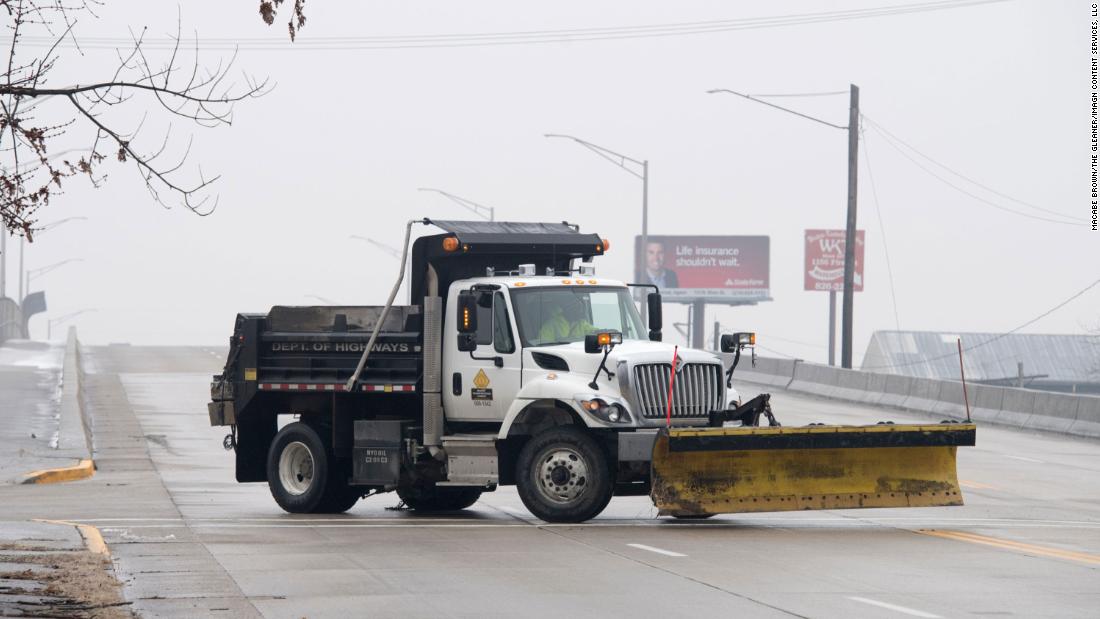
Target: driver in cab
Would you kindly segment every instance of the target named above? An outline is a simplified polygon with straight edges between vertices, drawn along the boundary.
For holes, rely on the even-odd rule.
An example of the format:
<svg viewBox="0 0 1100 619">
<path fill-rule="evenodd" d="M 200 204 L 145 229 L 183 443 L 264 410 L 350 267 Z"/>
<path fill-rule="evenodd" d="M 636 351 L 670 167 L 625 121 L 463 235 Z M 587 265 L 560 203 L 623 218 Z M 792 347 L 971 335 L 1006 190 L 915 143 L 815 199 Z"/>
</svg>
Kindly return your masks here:
<svg viewBox="0 0 1100 619">
<path fill-rule="evenodd" d="M 575 307 L 570 306 L 568 312 L 560 305 L 554 304 L 548 310 L 548 314 L 539 331 L 539 339 L 543 344 L 568 342 L 581 340 L 586 335 L 594 331 L 592 324 L 583 317 L 583 308 L 579 304 Z"/>
</svg>

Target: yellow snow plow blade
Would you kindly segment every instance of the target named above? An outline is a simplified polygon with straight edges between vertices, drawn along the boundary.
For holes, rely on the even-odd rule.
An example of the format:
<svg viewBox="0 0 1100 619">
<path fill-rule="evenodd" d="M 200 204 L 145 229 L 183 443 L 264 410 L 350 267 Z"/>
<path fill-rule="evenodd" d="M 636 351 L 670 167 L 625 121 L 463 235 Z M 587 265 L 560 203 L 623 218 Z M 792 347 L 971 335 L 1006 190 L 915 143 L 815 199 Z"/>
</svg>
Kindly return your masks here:
<svg viewBox="0 0 1100 619">
<path fill-rule="evenodd" d="M 976 426 L 967 422 L 919 425 L 827 426 L 669 429 L 661 430 L 653 447 L 651 496 L 661 515 L 689 516 L 722 513 L 886 507 L 914 507 L 963 505 L 956 469 L 956 447 L 975 445 Z"/>
</svg>

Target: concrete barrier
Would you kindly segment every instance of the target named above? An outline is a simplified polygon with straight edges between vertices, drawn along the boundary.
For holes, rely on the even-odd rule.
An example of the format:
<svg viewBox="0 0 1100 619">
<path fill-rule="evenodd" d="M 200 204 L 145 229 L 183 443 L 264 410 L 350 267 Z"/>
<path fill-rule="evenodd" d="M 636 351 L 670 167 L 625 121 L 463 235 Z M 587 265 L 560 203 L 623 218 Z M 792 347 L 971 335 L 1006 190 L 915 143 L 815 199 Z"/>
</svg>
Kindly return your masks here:
<svg viewBox="0 0 1100 619">
<path fill-rule="evenodd" d="M 755 368 L 739 367 L 735 379 L 828 398 L 891 407 L 920 412 L 946 419 L 966 419 L 968 398 L 971 420 L 1091 437 L 1100 437 L 1100 397 L 1035 391 L 1024 389 L 975 384 L 968 384 L 965 400 L 961 382 L 910 377 L 850 370 L 798 361 L 760 358 Z"/>
<path fill-rule="evenodd" d="M 913 379 L 912 377 L 896 375 L 886 375 L 885 386 L 878 402 L 881 405 L 901 408 L 904 402 L 908 397 L 912 389 Z"/>
<path fill-rule="evenodd" d="M 18 304 L 14 300 L 4 297 L 0 299 L 0 344 L 10 339 L 20 339 L 25 337 L 23 330 L 23 320 L 22 313 Z"/>
<path fill-rule="evenodd" d="M 743 357 L 734 373 L 734 381 L 745 381 L 760 384 L 785 388 L 789 385 L 794 375 L 795 361 L 769 358 L 758 358 L 755 368 L 748 357 Z M 726 367 L 733 361 L 733 354 L 722 354 L 721 356 Z"/>
<path fill-rule="evenodd" d="M 1070 426 L 1069 433 L 1073 434 L 1100 438 L 1100 397 L 1092 396 L 1076 396 L 1080 398 L 1078 407 L 1077 418 Z"/>
<path fill-rule="evenodd" d="M 793 379 L 788 388 L 795 391 L 827 397 L 838 397 L 839 368 L 814 364 L 800 363 L 795 366 Z"/>
<path fill-rule="evenodd" d="M 942 381 L 940 387 L 940 392 L 930 412 L 946 419 L 966 420 L 966 400 L 961 382 L 950 382 Z M 971 384 L 968 388 L 967 398 L 968 397 Z"/>
<path fill-rule="evenodd" d="M 1064 433 L 1068 432 L 1077 418 L 1080 398 L 1069 394 L 1051 393 L 1036 393 L 1032 409 L 1032 413 L 1027 422 L 1027 427 Z"/>
<path fill-rule="evenodd" d="M 998 423 L 1006 389 L 999 387 L 984 385 L 968 385 L 968 392 L 970 396 L 972 419 L 979 421 Z"/>
<path fill-rule="evenodd" d="M 1034 410 L 1036 392 L 1022 389 L 1006 389 L 1001 410 L 998 416 L 998 423 L 1022 427 L 1029 427 L 1028 422 Z"/>
<path fill-rule="evenodd" d="M 932 413 L 937 404 L 944 381 L 920 378 L 912 378 L 911 383 L 910 392 L 902 405 L 903 408 Z"/>
</svg>

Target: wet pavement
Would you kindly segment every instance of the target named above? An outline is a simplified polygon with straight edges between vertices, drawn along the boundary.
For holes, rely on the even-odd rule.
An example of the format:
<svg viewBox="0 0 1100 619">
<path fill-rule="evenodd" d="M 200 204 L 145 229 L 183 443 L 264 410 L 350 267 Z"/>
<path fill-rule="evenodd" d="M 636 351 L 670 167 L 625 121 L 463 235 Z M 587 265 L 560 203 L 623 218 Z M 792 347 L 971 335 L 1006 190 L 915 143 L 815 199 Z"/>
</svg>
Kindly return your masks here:
<svg viewBox="0 0 1100 619">
<path fill-rule="evenodd" d="M 25 474 L 34 470 L 72 465 L 78 462 L 71 453 L 58 450 L 60 423 L 59 417 L 61 392 L 60 388 L 65 347 L 60 341 L 51 343 L 11 340 L 0 346 L 0 440 L 4 447 L 0 450 L 0 484 L 19 483 Z"/>
<path fill-rule="evenodd" d="M 119 347 L 87 349 L 86 384 L 99 473 L 92 479 L 56 487 L 0 487 L 0 520 L 47 517 L 92 523 L 101 529 L 134 608 L 145 616 L 394 617 L 574 616 L 591 617 L 696 616 L 704 613 L 759 617 L 960 617 L 964 616 L 1093 617 L 1100 606 L 1100 441 L 982 426 L 976 448 L 960 449 L 960 476 L 967 503 L 964 507 L 729 515 L 690 523 L 658 518 L 647 497 L 616 497 L 601 517 L 582 525 L 547 525 L 530 516 L 511 487 L 487 494 L 469 511 L 428 517 L 388 509 L 398 502 L 393 494 L 364 499 L 346 515 L 298 516 L 281 513 L 263 484 L 237 484 L 233 478 L 233 457 L 220 446 L 226 429 L 209 427 L 205 409 L 210 375 L 220 369 L 223 351 L 215 348 Z M 819 421 L 853 423 L 929 420 L 897 411 L 819 399 L 778 391 L 772 400 L 777 416 L 790 425 Z M 752 385 L 739 385 L 745 398 L 756 394 Z"/>
</svg>

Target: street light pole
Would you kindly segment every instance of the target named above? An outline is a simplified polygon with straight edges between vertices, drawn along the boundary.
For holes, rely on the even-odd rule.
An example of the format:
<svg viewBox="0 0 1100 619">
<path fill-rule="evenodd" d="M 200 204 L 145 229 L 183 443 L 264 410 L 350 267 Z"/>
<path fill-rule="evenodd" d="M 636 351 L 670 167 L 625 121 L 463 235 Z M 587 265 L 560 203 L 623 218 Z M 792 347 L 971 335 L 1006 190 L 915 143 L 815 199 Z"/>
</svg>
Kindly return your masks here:
<svg viewBox="0 0 1100 619">
<path fill-rule="evenodd" d="M 648 240 L 648 188 L 649 184 L 648 165 L 648 160 L 643 160 L 642 167 L 643 172 L 642 177 L 643 186 L 642 199 L 642 217 L 641 248 L 640 250 L 643 261 L 647 250 Z M 648 304 L 642 303 L 642 316 L 645 320 L 645 314 Z"/>
<path fill-rule="evenodd" d="M 544 137 L 551 138 L 558 138 L 571 140 L 588 149 L 619 167 L 642 181 L 642 227 L 640 252 L 643 257 L 648 241 L 648 201 L 649 169 L 648 160 L 641 160 L 635 159 L 571 135 L 561 134 L 545 134 Z M 646 320 L 647 304 L 641 303 L 641 316 L 644 322 Z M 641 168 L 640 174 L 626 164 L 629 163 Z"/>
<path fill-rule="evenodd" d="M 401 251 L 387 244 L 378 241 L 371 238 L 358 235 L 350 235 L 349 238 L 363 241 L 371 244 L 388 254 L 397 259 L 400 260 L 401 256 Z"/>
<path fill-rule="evenodd" d="M 21 305 L 26 293 L 29 293 L 29 281 L 25 282 L 24 277 L 25 270 L 24 263 L 24 256 L 26 235 L 24 234 L 20 239 L 19 262 L 19 297 L 16 301 Z M 77 220 L 87 220 L 87 217 L 81 216 L 69 217 L 45 224 L 34 231 L 39 234 L 61 225 L 67 222 Z"/>
<path fill-rule="evenodd" d="M 97 311 L 94 309 L 83 309 L 52 319 L 47 320 L 47 340 L 52 339 L 52 326 L 58 323 L 58 325 L 84 313 Z"/>
<path fill-rule="evenodd" d="M 487 217 L 487 221 L 495 221 L 495 208 L 490 206 L 486 206 L 473 201 L 436 188 L 418 188 L 418 191 L 434 192 L 443 196 L 481 217 Z"/>
<path fill-rule="evenodd" d="M 24 296 L 24 254 L 25 236 L 20 238 L 19 257 L 19 294 L 16 302 L 22 307 Z"/>
<path fill-rule="evenodd" d="M 59 267 L 72 262 L 82 262 L 83 258 L 71 258 L 36 269 L 25 271 L 26 283 L 26 293 L 29 295 L 32 276 L 39 275 L 43 275 Z"/>
</svg>

